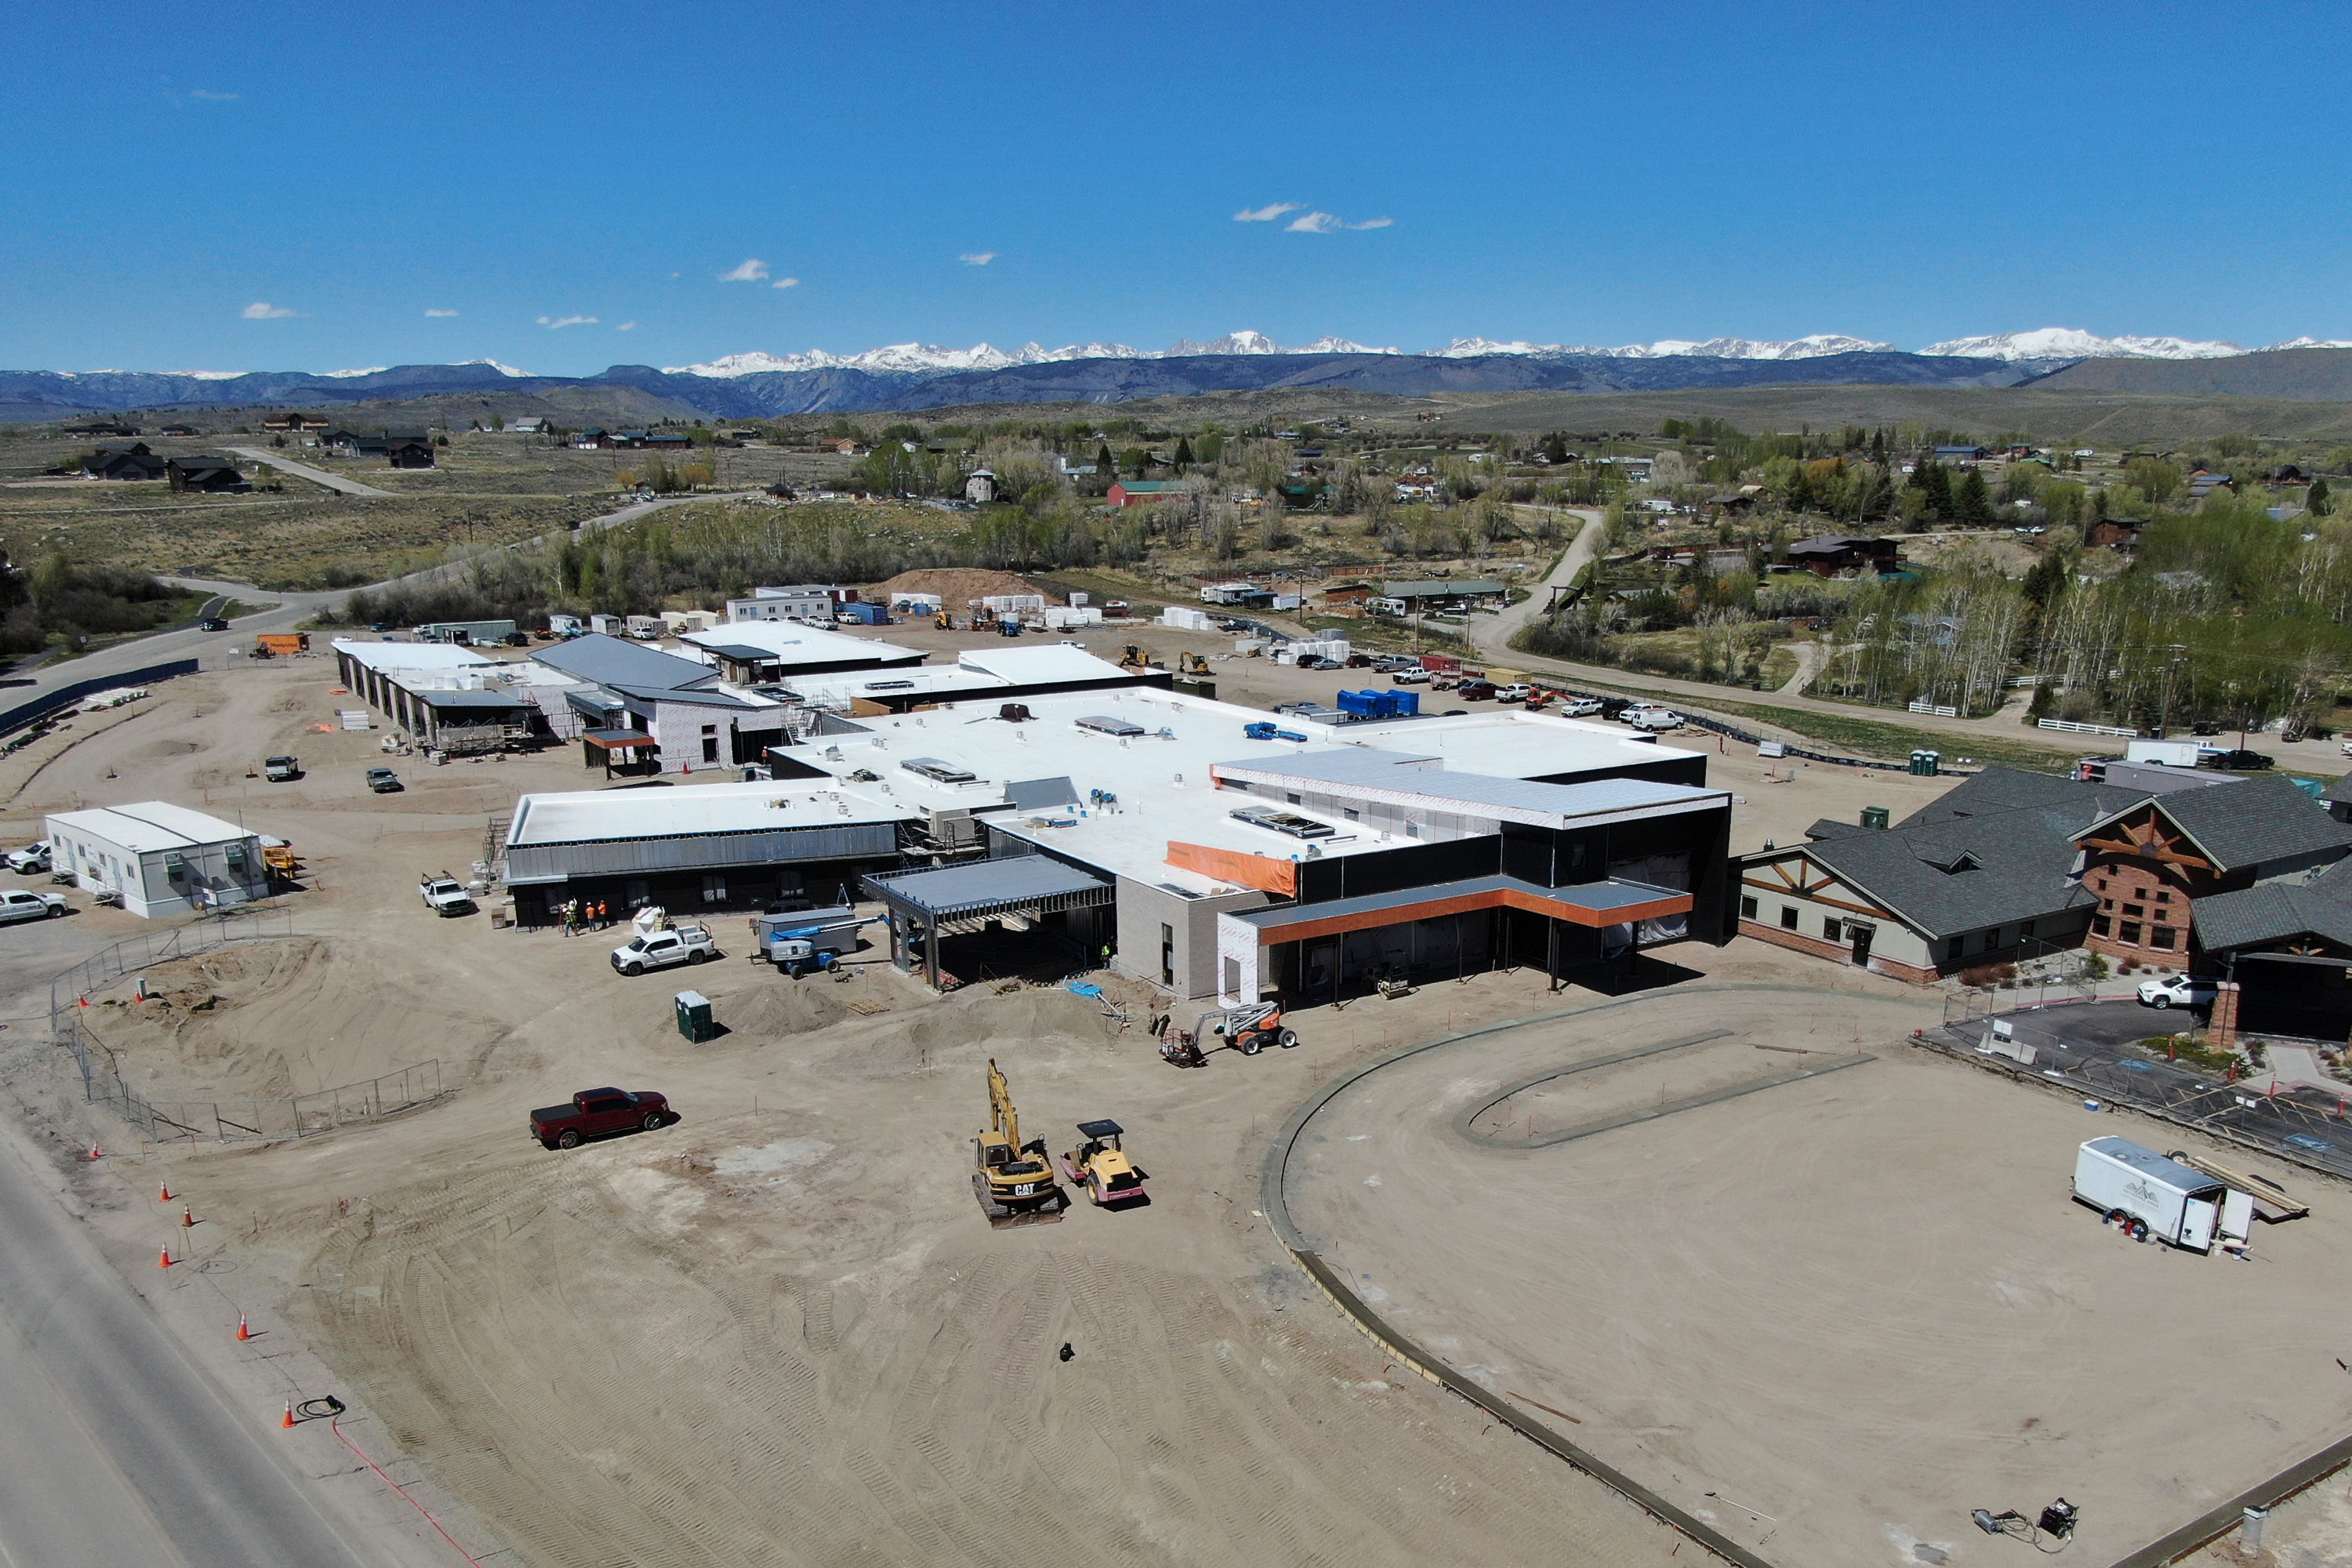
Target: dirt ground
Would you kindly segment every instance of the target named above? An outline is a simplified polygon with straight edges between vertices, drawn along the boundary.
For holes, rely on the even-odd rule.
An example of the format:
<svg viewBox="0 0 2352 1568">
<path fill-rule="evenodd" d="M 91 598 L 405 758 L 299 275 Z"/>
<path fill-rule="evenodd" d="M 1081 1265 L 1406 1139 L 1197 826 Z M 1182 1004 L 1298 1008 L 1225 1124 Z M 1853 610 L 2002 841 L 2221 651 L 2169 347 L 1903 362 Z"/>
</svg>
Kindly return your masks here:
<svg viewBox="0 0 2352 1568">
<path fill-rule="evenodd" d="M 2110 1562 L 2337 1439 L 2352 1418 L 2352 1389 L 2321 1326 L 2352 1281 L 2352 1214 L 2336 1185 L 2298 1172 L 2289 1184 L 2315 1205 L 2308 1219 L 2258 1228 L 2250 1263 L 2130 1243 L 2068 1195 L 2075 1146 L 2115 1133 L 2168 1149 L 2192 1141 L 2179 1131 L 2110 1116 L 1891 1044 L 1920 1010 L 1849 997 L 1681 988 L 1561 1023 L 1483 1037 L 1402 1061 L 1348 1089 L 1306 1127 L 1286 1188 L 1294 1220 L 1375 1307 L 1476 1380 L 1570 1413 L 1574 1438 L 1775 1562 L 1845 1565 L 2012 1561 L 2018 1545 L 1985 1540 L 1968 1522 L 1971 1507 L 2034 1512 L 2061 1493 L 2083 1509 L 2077 1552 Z M 1714 1089 L 1781 1071 L 1800 1049 L 1875 1054 L 1870 1063 L 1549 1148 L 1503 1149 L 1465 1141 L 1453 1119 L 1508 1084 L 1567 1065 L 1717 1028 L 1727 1039 L 1549 1083 L 1498 1105 L 1480 1131 L 1519 1137 Z M 2330 1511 L 2318 1493 L 2300 1512 L 2321 1538 Z"/>
<path fill-rule="evenodd" d="M 604 959 L 620 932 L 571 938 L 432 916 L 412 890 L 419 870 L 466 872 L 518 791 L 598 783 L 572 752 L 433 769 L 396 757 L 405 794 L 367 795 L 381 733 L 316 730 L 342 706 L 326 659 L 293 659 L 180 680 L 0 761 L 0 835 L 32 838 L 45 809 L 162 797 L 199 805 L 292 841 L 304 861 L 293 937 L 159 966 L 154 1004 L 101 992 L 89 1026 L 156 1095 L 316 1089 L 434 1058 L 452 1092 L 426 1110 L 293 1143 L 134 1150 L 85 1111 L 59 1058 L 24 1029 L 0 1036 L 11 1090 L 110 1152 L 73 1170 L 117 1256 L 154 1274 L 157 1179 L 222 1223 L 170 1234 L 196 1268 L 164 1277 L 191 1313 L 226 1279 L 259 1326 L 312 1352 L 448 1508 L 472 1550 L 540 1565 L 1333 1563 L 1679 1563 L 1675 1537 L 1602 1489 L 1390 1362 L 1314 1291 L 1254 1210 L 1265 1140 L 1334 1071 L 1444 1031 L 1600 1001 L 1520 971 L 1294 1016 L 1299 1048 L 1173 1071 L 1141 1033 L 1062 990 L 974 987 L 938 999 L 865 951 L 845 980 L 787 981 L 747 961 L 737 916 L 716 922 L 727 957 L 678 979 L 618 977 Z M 1939 1413 L 1999 1401 L 1941 1363 L 1910 1364 L 1964 1294 L 1967 1344 L 1984 1343 L 1964 1247 L 1914 1258 L 1928 1229 L 1822 1207 L 1800 1250 L 1755 1194 L 1895 1163 L 1885 1126 L 1908 1125 L 1948 1161 L 2036 1118 L 2086 1117 L 1897 1058 L 1837 1075 L 1836 1096 L 1883 1096 L 1916 1080 L 1958 1109 L 1922 1133 L 1916 1101 L 1792 1127 L 1815 1089 L 1773 1089 L 1719 1117 L 1727 1162 L 1670 1184 L 1693 1119 L 1536 1155 L 1578 1173 L 1567 1187 L 1434 1182 L 1453 1201 L 1401 1221 L 1397 1235 L 1540 1236 L 1521 1278 L 1490 1276 L 1445 1332 L 1486 1364 L 1558 1368 L 1549 1402 L 1586 1414 L 1597 1446 L 1668 1426 L 1744 1504 L 1802 1491 L 1773 1468 L 1780 1415 L 1834 1474 L 1825 1409 L 1769 1377 L 1734 1377 L 1703 1399 L 1654 1346 L 1707 1319 L 1736 1350 L 1811 1365 L 1835 1349 L 1877 1381 L 1852 1399 L 1885 1435 L 1940 1461 Z M 1116 1117 L 1151 1184 L 1150 1206 L 1001 1233 L 986 1228 L 967 1181 L 991 1057 L 1009 1073 L 1028 1133 L 1066 1149 L 1081 1119 Z M 1706 986 L 1801 984 L 1809 1027 L 1840 1049 L 1895 1038 L 1922 999 L 1892 981 L 1741 943 L 1669 953 L 1684 982 L 1646 1001 L 1641 1026 L 1687 1035 L 1730 1004 Z M 1879 1512 L 1948 1542 L 1977 1501 L 2025 1506 L 2089 1473 L 2103 1521 L 2144 1500 L 2096 1490 L 2122 1449 L 2113 1424 L 2145 1414 L 2100 1391 L 2079 1319 L 2066 1348 L 2031 1340 L 2066 1392 L 2033 1409 L 2093 1453 L 2064 1473 L 1987 1468 L 1985 1496 L 1894 1497 Z M 2113 1268 L 2158 1268 L 2195 1282 L 2200 1353 L 2247 1309 L 2240 1279 L 2325 1278 L 2326 1212 L 2244 1266 L 2190 1260 L 2080 1263 L 2075 1299 L 2109 1304 Z M 663 1090 L 684 1117 L 676 1126 L 553 1154 L 525 1135 L 526 1112 L 596 1083 Z M 11 931 L 19 977 L 152 925 L 73 895 L 75 918 Z M 2236 1400 L 2281 1424 L 2232 1426 L 2231 1466 L 2294 1447 L 2333 1384 L 2272 1400 L 2261 1369 Z M 2114 1250 L 2093 1217 L 2003 1217 L 2019 1279 L 2050 1268 L 2048 1226 L 2086 1258 Z M 1790 823 L 1843 810 L 1828 784 L 1901 810 L 1905 796 L 1821 769 L 1771 796 Z M 1606 1405 L 1561 1341 L 1595 1346 L 1656 1385 Z M 1577 1275 L 1578 1307 L 1528 1315 L 1523 1284 L 1596 1254 L 1620 1266 Z M 677 1036 L 669 997 L 687 984 L 711 996 L 725 1034 L 699 1047 Z M 1643 1252 L 1623 1215 L 1682 1193 L 1671 1247 Z M 1254 663 L 1226 689 L 1261 701 L 1309 677 Z M 1772 1257 L 1819 1258 L 1819 1234 L 1851 1234 L 1833 1267 L 1777 1278 Z M 272 752 L 294 752 L 310 771 L 291 785 L 247 776 Z M 2021 1445 L 1970 1415 L 1969 1440 L 2000 1456 Z M 1637 1100 L 1673 1083 L 1628 1073 L 1608 1092 Z M 1405 1268 L 1383 1253 L 1372 1282 L 1400 1300 Z M 2177 1464 L 2154 1498 L 2169 1507 L 2194 1489 Z M 1755 1342 L 1753 1295 L 1787 1324 Z M 39 989 L 9 1003 L 6 1020 L 38 1021 Z M 1113 989 L 1139 1020 L 1157 998 L 1126 984 Z M 1427 1118 L 1420 1105 L 1381 1124 L 1381 1139 Z M 1588 1331 L 1622 1320 L 1652 1340 Z M 2185 1415 L 2148 1423 L 2169 1444 Z"/>
</svg>

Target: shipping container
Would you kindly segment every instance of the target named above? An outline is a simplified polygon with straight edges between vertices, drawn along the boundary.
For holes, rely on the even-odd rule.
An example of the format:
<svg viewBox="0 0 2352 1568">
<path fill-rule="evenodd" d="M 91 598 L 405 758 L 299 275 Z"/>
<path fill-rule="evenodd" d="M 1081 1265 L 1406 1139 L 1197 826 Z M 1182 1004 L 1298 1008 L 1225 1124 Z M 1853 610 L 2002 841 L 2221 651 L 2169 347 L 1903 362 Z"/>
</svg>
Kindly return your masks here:
<svg viewBox="0 0 2352 1568">
<path fill-rule="evenodd" d="M 2074 1179 L 2074 1197 L 2107 1216 L 2130 1222 L 2135 1236 L 2203 1253 L 2210 1250 L 2217 1238 L 2232 1243 L 2245 1240 L 2252 1214 L 2252 1198 L 2197 1170 L 2119 1137 L 2105 1137 L 2082 1143 Z"/>
</svg>

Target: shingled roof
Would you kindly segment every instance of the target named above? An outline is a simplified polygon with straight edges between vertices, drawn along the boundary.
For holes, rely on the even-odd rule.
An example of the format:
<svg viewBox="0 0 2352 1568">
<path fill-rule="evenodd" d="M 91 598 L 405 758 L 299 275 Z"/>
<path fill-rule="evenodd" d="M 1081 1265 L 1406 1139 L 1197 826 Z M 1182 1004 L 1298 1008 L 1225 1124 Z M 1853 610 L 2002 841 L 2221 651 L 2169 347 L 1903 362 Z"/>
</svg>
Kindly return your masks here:
<svg viewBox="0 0 2352 1568">
<path fill-rule="evenodd" d="M 2352 848 L 2352 825 L 2341 824 L 2284 776 L 2273 775 L 2246 781 L 2230 789 L 2196 790 L 2154 796 L 2154 806 L 2198 845 L 2222 872 L 2306 860 L 2309 857 Z M 2123 806 L 2109 814 L 2109 818 L 2133 807 Z"/>
<path fill-rule="evenodd" d="M 2352 879 L 2343 872 L 2352 862 L 2339 861 L 2330 871 L 2305 883 L 2279 881 L 2194 900 L 2194 919 L 2199 945 L 2209 953 L 2254 946 L 2302 935 L 2315 935 L 2352 948 Z"/>
<path fill-rule="evenodd" d="M 2072 879 L 2076 855 L 2071 834 L 2092 816 L 2089 801 L 2078 800 L 2070 810 L 2059 804 L 1993 807 L 1990 790 L 1978 797 L 1985 810 L 1950 814 L 1936 823 L 1911 822 L 1885 831 L 1858 831 L 1816 840 L 1807 847 L 1810 858 L 1863 891 L 1932 940 L 2094 905 L 2097 900 Z M 2074 784 L 2076 791 L 2094 791 L 2097 786 Z"/>
</svg>

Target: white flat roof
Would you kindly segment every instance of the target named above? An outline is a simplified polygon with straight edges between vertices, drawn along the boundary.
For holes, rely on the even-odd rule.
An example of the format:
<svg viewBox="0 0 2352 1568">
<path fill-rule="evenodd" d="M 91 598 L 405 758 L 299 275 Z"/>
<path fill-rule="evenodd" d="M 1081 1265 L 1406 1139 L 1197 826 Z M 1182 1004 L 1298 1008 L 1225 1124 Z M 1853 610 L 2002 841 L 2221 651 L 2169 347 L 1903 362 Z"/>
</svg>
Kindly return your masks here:
<svg viewBox="0 0 2352 1568">
<path fill-rule="evenodd" d="M 58 826 L 100 838 L 134 854 L 182 849 L 238 841 L 257 836 L 234 824 L 204 813 L 163 802 L 146 802 L 48 815 L 47 821 L 52 831 Z"/>
<path fill-rule="evenodd" d="M 377 642 L 336 638 L 330 645 L 339 653 L 346 653 L 363 667 L 382 672 L 459 668 L 484 666 L 499 662 L 467 647 L 447 643 L 403 642 Z"/>
<path fill-rule="evenodd" d="M 921 651 L 825 628 L 790 621 L 727 621 L 707 629 L 680 633 L 678 638 L 689 655 L 724 648 L 746 647 L 756 648 L 782 663 L 818 663 L 856 658 L 884 660 L 895 658 L 921 659 Z"/>
<path fill-rule="evenodd" d="M 998 677 L 1010 684 L 1038 684 L 1117 678 L 1121 672 L 1119 667 L 1086 651 L 1079 644 L 1066 641 L 1048 645 L 965 649 L 958 655 L 959 666 Z"/>
<path fill-rule="evenodd" d="M 1658 757 L 1659 748 L 1598 727 L 1505 712 L 1402 726 L 1303 727 L 1309 743 L 1249 741 L 1244 725 L 1282 719 L 1257 710 L 1146 688 L 1025 698 L 1034 721 L 1018 724 L 996 720 L 992 700 L 947 705 L 927 712 L 858 719 L 869 733 L 823 737 L 791 752 L 793 758 L 845 780 L 862 769 L 877 776 L 844 787 L 924 812 L 989 807 L 1005 801 L 1012 782 L 1067 777 L 1080 804 L 1099 789 L 1118 797 L 1116 808 L 992 812 L 987 820 L 1004 831 L 1122 876 L 1204 893 L 1219 884 L 1165 864 L 1172 839 L 1289 859 L 1305 855 L 1305 841 L 1232 818 L 1233 810 L 1268 804 L 1265 795 L 1215 788 L 1210 769 L 1263 750 L 1269 759 L 1364 753 L 1353 731 L 1382 748 L 1444 755 L 1447 767 L 1518 780 Z M 1320 858 L 1395 847 L 1372 828 L 1285 805 L 1337 829 L 1315 843 Z M 906 768 L 914 760 L 937 760 L 975 775 L 970 784 L 940 783 Z M 1447 748 L 1402 746 L 1399 727 L 1413 736 L 1444 726 Z M 1078 721 L 1096 717 L 1122 721 L 1140 731 L 1125 738 L 1085 727 Z M 1486 765 L 1473 769 L 1466 758 L 1475 749 Z M 1475 748 L 1472 739 L 1484 731 L 1494 738 Z M 1069 826 L 1032 826 L 1040 817 Z"/>
<path fill-rule="evenodd" d="M 604 840 L 667 837 L 897 821 L 914 815 L 906 807 L 856 795 L 814 780 L 723 784 L 523 795 L 517 800 L 506 842 L 509 847 Z"/>
<path fill-rule="evenodd" d="M 1704 755 L 1684 748 L 1667 747 L 1620 725 L 1500 708 L 1462 716 L 1370 721 L 1317 729 L 1319 735 L 1373 747 L 1439 757 L 1448 769 L 1527 778 Z"/>
</svg>

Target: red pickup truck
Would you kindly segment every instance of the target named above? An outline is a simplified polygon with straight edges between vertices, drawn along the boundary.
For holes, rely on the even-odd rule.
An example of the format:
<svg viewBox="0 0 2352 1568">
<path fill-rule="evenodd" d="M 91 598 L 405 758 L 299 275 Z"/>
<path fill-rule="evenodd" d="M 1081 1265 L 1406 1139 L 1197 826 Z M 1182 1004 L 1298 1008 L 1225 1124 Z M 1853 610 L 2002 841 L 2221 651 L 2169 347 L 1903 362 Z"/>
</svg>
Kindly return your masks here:
<svg viewBox="0 0 2352 1568">
<path fill-rule="evenodd" d="M 587 1138 L 640 1129 L 651 1131 L 677 1120 L 663 1095 L 650 1091 L 627 1091 L 607 1087 L 576 1092 L 571 1103 L 532 1110 L 530 1119 L 531 1135 L 550 1150 L 573 1148 Z"/>
</svg>

